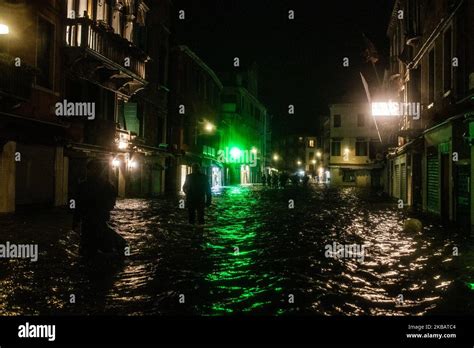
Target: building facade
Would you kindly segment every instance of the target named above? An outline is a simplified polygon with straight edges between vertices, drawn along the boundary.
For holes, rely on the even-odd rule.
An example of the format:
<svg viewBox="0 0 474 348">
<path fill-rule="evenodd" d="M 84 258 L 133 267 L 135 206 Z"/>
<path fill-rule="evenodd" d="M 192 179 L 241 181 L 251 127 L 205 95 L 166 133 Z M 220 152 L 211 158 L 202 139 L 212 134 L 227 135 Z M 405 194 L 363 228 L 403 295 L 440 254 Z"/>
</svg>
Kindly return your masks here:
<svg viewBox="0 0 474 348">
<path fill-rule="evenodd" d="M 248 70 L 242 70 L 224 75 L 224 87 L 222 93 L 219 126 L 222 131 L 219 142 L 219 149 L 225 170 L 225 179 L 228 184 L 248 184 L 260 182 L 262 174 L 270 167 L 268 162 L 269 154 L 268 144 L 270 143 L 270 118 L 264 105 L 258 100 L 258 88 L 257 67 L 254 63 Z"/>
<path fill-rule="evenodd" d="M 148 2 L 143 0 L 132 1 L 110 0 L 68 0 L 64 15 L 66 19 L 64 30 L 65 80 L 64 103 L 86 103 L 95 107 L 95 118 L 69 117 L 76 130 L 67 152 L 70 164 L 70 187 L 72 197 L 77 183 L 84 178 L 85 163 L 92 157 L 101 160 L 111 180 L 117 186 L 120 197 L 144 197 L 162 194 L 164 187 L 164 176 L 166 148 L 159 145 L 166 143 L 168 37 L 169 1 Z"/>
<path fill-rule="evenodd" d="M 297 133 L 278 137 L 274 139 L 273 145 L 274 151 L 273 163 L 274 167 L 292 174 L 302 175 L 306 174 L 312 178 L 319 181 L 323 179 L 324 174 L 323 155 L 322 157 L 323 150 L 322 145 L 317 136 Z"/>
<path fill-rule="evenodd" d="M 189 47 L 183 45 L 174 47 L 171 51 L 172 64 L 170 70 L 170 82 L 169 119 L 168 126 L 170 146 L 175 158 L 170 160 L 167 167 L 169 178 L 167 182 L 167 190 L 171 193 L 181 192 L 187 174 L 191 173 L 191 164 L 198 163 L 202 166 L 202 171 L 208 175 L 211 186 L 222 186 L 224 182 L 223 164 L 218 160 L 218 149 L 221 130 L 219 126 L 219 118 L 220 96 L 223 85 L 213 70 L 196 55 Z"/>
<path fill-rule="evenodd" d="M 382 168 L 383 170 L 383 154 L 382 145 L 380 141 L 374 119 L 371 115 L 371 106 L 367 103 L 344 103 L 330 105 L 330 117 L 326 124 L 326 143 L 325 150 L 330 182 L 335 185 L 352 185 L 362 187 L 379 187 L 383 184 Z"/>
<path fill-rule="evenodd" d="M 168 155 L 166 147 L 167 87 L 169 1 L 68 0 L 14 1 L 0 2 L 0 21 L 9 28 L 8 35 L 0 35 L 0 50 L 2 75 L 7 77 L 0 82 L 0 136 L 2 147 L 0 179 L 0 212 L 13 212 L 16 206 L 36 204 L 62 206 L 74 199 L 76 186 L 85 178 L 87 161 L 97 158 L 116 186 L 121 197 L 157 195 L 163 193 L 165 160 Z"/>
<path fill-rule="evenodd" d="M 58 101 L 63 89 L 63 82 L 61 78 L 62 61 L 61 49 L 64 5 L 63 1 L 8 1 L 0 0 L 0 23 L 5 29 L 0 36 L 0 212 L 13 212 L 20 205 L 60 206 L 66 204 L 68 196 L 68 163 L 64 151 L 70 131 L 68 123 L 56 117 L 52 106 Z"/>
<path fill-rule="evenodd" d="M 474 84 L 474 3 L 470 1 L 443 0 L 434 2 L 419 0 L 396 1 L 387 33 L 391 44 L 391 62 L 389 78 L 389 97 L 402 105 L 420 105 L 420 116 L 405 113 L 400 116 L 397 132 L 398 136 L 398 145 L 388 157 L 390 184 L 388 190 L 392 196 L 403 200 L 405 204 L 417 207 L 446 219 L 455 221 L 466 226 L 472 225 L 474 220 L 472 189 L 473 151 L 470 140 L 473 136 Z"/>
</svg>

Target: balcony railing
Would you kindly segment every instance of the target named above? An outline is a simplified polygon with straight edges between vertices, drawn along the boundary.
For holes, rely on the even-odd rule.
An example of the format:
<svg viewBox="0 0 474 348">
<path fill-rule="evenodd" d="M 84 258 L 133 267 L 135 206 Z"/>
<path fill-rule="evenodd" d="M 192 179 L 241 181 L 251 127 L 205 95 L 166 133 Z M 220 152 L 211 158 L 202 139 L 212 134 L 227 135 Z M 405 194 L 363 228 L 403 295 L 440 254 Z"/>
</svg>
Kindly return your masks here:
<svg viewBox="0 0 474 348">
<path fill-rule="evenodd" d="M 77 47 L 92 51 L 92 52 L 101 56 L 105 62 L 110 61 L 124 69 L 129 71 L 136 75 L 143 80 L 145 79 L 145 65 L 148 57 L 136 47 L 132 43 L 111 31 L 104 26 L 86 17 L 80 17 L 82 18 L 66 19 L 66 45 L 69 47 Z"/>
<path fill-rule="evenodd" d="M 0 53 L 0 99 L 7 97 L 8 98 L 25 101 L 30 98 L 32 87 L 32 83 L 34 76 L 34 69 L 25 66 L 23 63 L 21 67 L 16 67 L 14 64 L 14 58 Z"/>
</svg>

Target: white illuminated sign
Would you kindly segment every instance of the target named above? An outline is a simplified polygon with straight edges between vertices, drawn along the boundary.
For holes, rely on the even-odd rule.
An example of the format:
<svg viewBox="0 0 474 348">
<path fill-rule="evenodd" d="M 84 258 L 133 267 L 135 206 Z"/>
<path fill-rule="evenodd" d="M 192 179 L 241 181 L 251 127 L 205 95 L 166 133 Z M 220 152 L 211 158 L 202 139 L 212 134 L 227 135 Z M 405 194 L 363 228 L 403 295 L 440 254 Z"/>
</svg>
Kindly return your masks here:
<svg viewBox="0 0 474 348">
<path fill-rule="evenodd" d="M 401 103 L 389 101 L 387 102 L 372 102 L 372 116 L 413 116 L 414 120 L 418 120 L 420 116 L 420 103 Z"/>
<path fill-rule="evenodd" d="M 395 102 L 373 102 L 372 105 L 372 115 L 375 116 L 400 116 L 400 114 L 399 103 Z"/>
</svg>

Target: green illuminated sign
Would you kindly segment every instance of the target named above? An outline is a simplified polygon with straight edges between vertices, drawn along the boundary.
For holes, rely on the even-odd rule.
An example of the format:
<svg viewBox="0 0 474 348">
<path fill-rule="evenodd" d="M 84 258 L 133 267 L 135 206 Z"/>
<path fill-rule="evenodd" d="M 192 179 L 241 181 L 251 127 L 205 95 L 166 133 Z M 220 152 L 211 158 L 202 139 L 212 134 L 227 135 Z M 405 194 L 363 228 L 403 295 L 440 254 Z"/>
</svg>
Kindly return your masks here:
<svg viewBox="0 0 474 348">
<path fill-rule="evenodd" d="M 255 149 L 249 150 L 242 150 L 235 146 L 231 148 L 227 147 L 226 146 L 225 150 L 220 149 L 217 153 L 217 160 L 222 163 L 244 164 L 248 165 L 252 167 L 257 167 L 257 152 Z"/>
</svg>

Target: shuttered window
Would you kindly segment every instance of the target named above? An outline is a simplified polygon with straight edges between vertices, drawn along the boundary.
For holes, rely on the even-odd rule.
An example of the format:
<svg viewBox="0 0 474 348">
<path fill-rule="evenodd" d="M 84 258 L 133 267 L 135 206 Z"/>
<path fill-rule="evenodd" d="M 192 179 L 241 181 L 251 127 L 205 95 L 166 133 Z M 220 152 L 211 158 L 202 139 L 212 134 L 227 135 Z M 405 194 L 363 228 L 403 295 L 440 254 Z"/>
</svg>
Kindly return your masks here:
<svg viewBox="0 0 474 348">
<path fill-rule="evenodd" d="M 403 163 L 401 165 L 401 173 L 400 192 L 400 198 L 404 201 L 402 202 L 407 203 L 406 191 L 407 183 L 407 176 L 406 165 L 407 164 Z"/>
<path fill-rule="evenodd" d="M 395 165 L 394 182 L 394 195 L 396 198 L 400 198 L 400 167 L 399 165 Z"/>
<path fill-rule="evenodd" d="M 440 186 L 439 179 L 439 161 L 437 153 L 436 155 L 432 155 L 427 158 L 427 206 L 428 210 L 434 212 L 439 213 L 439 184 Z"/>
</svg>

